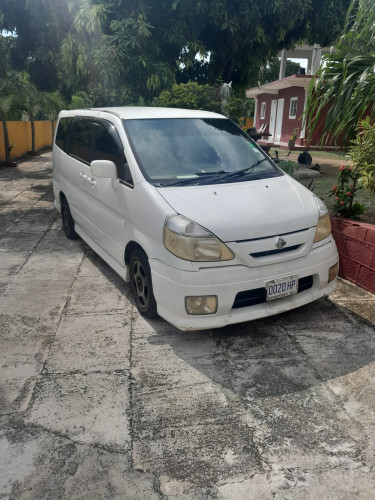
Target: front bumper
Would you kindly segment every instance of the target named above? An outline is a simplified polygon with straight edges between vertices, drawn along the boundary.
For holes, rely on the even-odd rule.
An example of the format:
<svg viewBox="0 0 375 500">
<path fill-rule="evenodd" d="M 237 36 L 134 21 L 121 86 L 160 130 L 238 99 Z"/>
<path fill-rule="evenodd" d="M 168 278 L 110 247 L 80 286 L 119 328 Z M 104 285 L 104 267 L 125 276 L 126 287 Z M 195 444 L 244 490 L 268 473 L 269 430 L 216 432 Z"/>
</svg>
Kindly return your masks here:
<svg viewBox="0 0 375 500">
<path fill-rule="evenodd" d="M 153 287 L 159 315 L 181 330 L 194 330 L 215 328 L 269 316 L 290 310 L 311 302 L 332 292 L 336 287 L 336 280 L 327 284 L 329 268 L 335 265 L 338 261 L 338 253 L 334 242 L 331 238 L 327 243 L 310 251 L 309 255 L 290 261 L 252 268 L 241 265 L 228 265 L 204 268 L 196 272 L 187 272 L 172 267 L 155 259 L 150 259 Z M 298 294 L 259 304 L 236 309 L 232 308 L 237 293 L 264 287 L 266 282 L 298 273 L 300 279 L 309 276 L 313 276 L 313 283 L 312 287 Z M 218 308 L 216 313 L 211 315 L 188 315 L 185 310 L 185 296 L 217 295 L 218 299 Z"/>
</svg>

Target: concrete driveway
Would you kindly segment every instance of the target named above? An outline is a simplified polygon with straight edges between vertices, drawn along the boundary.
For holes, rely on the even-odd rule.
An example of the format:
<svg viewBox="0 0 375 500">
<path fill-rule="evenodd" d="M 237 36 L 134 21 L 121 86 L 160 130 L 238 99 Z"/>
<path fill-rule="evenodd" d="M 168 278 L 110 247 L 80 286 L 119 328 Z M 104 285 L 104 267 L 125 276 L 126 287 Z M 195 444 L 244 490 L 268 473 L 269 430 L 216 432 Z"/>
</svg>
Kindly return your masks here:
<svg viewBox="0 0 375 500">
<path fill-rule="evenodd" d="M 60 219 L 53 206 L 50 153 L 24 162 L 14 169 L 0 169 L 0 498 L 25 499 L 280 499 L 375 499 L 375 297 L 343 281 L 333 297 L 279 316 L 217 330 L 183 333 L 162 320 L 146 321 L 137 314 L 128 287 L 83 241 L 68 241 L 61 230 Z"/>
</svg>

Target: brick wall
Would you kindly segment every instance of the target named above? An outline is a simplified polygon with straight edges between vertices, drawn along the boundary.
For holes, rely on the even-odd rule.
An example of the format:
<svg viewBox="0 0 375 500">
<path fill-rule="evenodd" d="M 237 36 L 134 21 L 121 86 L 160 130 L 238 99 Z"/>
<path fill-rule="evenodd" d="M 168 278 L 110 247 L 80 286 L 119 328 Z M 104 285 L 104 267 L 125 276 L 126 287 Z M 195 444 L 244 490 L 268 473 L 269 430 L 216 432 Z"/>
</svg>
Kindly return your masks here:
<svg viewBox="0 0 375 500">
<path fill-rule="evenodd" d="M 375 225 L 363 223 L 341 218 L 331 217 L 332 228 L 332 232 L 337 245 L 340 261 L 340 267 L 339 274 L 340 276 L 353 282 L 375 294 Z"/>
</svg>

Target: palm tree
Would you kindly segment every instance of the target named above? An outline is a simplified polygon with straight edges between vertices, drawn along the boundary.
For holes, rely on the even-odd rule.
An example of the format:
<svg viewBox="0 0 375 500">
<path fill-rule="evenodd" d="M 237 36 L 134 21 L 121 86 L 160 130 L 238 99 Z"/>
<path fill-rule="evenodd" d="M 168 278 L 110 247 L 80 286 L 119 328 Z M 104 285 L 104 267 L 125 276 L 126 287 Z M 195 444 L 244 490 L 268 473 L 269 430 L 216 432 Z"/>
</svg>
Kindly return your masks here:
<svg viewBox="0 0 375 500">
<path fill-rule="evenodd" d="M 337 45 L 331 49 L 331 53 L 325 56 L 316 79 L 312 79 L 307 106 L 307 112 L 310 124 L 308 132 L 310 137 L 317 126 L 319 119 L 324 119 L 322 142 L 329 138 L 336 140 L 340 137 L 348 144 L 356 135 L 356 130 L 359 122 L 368 115 L 372 121 L 375 117 L 374 96 L 375 92 L 375 0 L 352 0 L 348 12 L 344 32 Z"/>
</svg>

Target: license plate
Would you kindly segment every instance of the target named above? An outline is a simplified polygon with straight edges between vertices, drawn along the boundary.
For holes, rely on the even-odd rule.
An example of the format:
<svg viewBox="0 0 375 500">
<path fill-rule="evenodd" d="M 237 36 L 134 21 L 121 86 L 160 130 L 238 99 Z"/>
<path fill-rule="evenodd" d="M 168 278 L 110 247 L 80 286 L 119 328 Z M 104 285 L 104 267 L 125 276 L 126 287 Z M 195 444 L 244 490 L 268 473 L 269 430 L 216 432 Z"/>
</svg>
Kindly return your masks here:
<svg viewBox="0 0 375 500">
<path fill-rule="evenodd" d="M 291 295 L 296 294 L 298 290 L 298 275 L 294 275 L 288 277 L 272 280 L 266 283 L 266 287 L 267 293 L 266 300 L 269 301 Z"/>
</svg>

